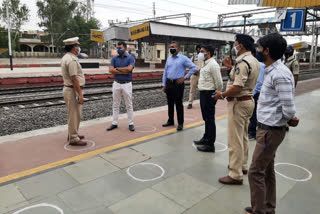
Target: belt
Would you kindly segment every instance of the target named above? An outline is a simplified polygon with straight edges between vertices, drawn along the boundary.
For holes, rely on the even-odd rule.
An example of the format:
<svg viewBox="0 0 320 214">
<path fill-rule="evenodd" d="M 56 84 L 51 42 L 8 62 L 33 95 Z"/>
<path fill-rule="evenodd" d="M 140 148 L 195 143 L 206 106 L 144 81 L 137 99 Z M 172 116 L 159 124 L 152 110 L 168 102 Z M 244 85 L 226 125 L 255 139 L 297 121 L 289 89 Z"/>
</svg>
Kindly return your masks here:
<svg viewBox="0 0 320 214">
<path fill-rule="evenodd" d="M 69 85 L 71 86 L 64 85 L 64 87 L 73 88 L 75 87 L 73 85 Z M 83 89 L 83 86 L 80 86 L 81 89 Z"/>
<path fill-rule="evenodd" d="M 263 124 L 259 122 L 257 122 L 257 126 L 262 129 L 267 130 L 285 130 L 286 126 L 270 126 Z"/>
<path fill-rule="evenodd" d="M 165 80 L 171 83 L 175 83 L 177 80 L 178 79 L 168 79 L 168 78 Z"/>
<path fill-rule="evenodd" d="M 132 82 L 131 80 L 129 81 L 120 81 L 116 80 L 114 81 L 120 84 L 124 84 Z"/>
<path fill-rule="evenodd" d="M 228 97 L 226 98 L 228 102 L 235 100 L 240 101 L 244 101 L 253 99 L 252 98 L 252 96 L 244 96 L 240 97 Z"/>
</svg>

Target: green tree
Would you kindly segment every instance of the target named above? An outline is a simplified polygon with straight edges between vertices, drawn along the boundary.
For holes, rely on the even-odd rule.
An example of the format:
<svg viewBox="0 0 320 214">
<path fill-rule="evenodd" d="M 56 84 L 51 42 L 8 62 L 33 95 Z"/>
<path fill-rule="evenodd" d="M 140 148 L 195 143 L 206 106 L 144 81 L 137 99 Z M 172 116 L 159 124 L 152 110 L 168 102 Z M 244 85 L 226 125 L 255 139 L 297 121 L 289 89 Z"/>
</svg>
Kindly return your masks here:
<svg viewBox="0 0 320 214">
<path fill-rule="evenodd" d="M 9 12 L 11 24 L 11 28 L 12 28 L 18 31 L 20 30 L 22 25 L 26 23 L 29 19 L 29 14 L 30 10 L 28 8 L 26 4 L 22 4 L 21 5 L 20 0 L 4 0 L 2 3 L 0 10 L 0 15 L 3 22 L 7 23 L 7 17 L 6 8 L 9 3 Z"/>
<path fill-rule="evenodd" d="M 38 0 L 36 4 L 38 8 L 38 14 L 41 20 L 39 24 L 40 27 L 44 27 L 46 32 L 50 35 L 50 44 L 58 46 L 59 42 L 66 33 L 70 30 L 71 23 L 75 12 L 78 5 L 77 1 L 73 0 Z"/>
<path fill-rule="evenodd" d="M 93 29 L 99 29 L 100 25 L 100 23 L 97 19 L 93 18 L 92 18 L 87 21 L 82 14 L 78 14 L 73 18 L 72 22 L 72 26 L 70 28 L 74 36 L 78 36 L 81 43 L 81 48 L 84 50 L 88 50 L 93 47 L 96 46 L 97 43 L 93 41 L 91 41 L 91 34 L 90 30 Z"/>
<path fill-rule="evenodd" d="M 40 27 L 44 27 L 46 32 L 49 34 L 48 41 L 59 48 L 63 46 L 62 41 L 67 38 L 78 36 L 80 38 L 81 46 L 82 48 L 87 49 L 94 46 L 97 43 L 90 41 L 90 29 L 99 29 L 100 25 L 99 21 L 94 18 L 87 20 L 84 18 L 87 11 L 85 5 L 74 0 L 37 0 L 38 14 L 41 20 L 39 24 Z"/>
<path fill-rule="evenodd" d="M 17 45 L 19 41 L 20 33 L 19 34 L 22 25 L 26 23 L 29 19 L 29 14 L 30 10 L 28 8 L 26 4 L 22 4 L 21 5 L 20 0 L 4 0 L 2 3 L 0 10 L 0 18 L 4 23 L 8 24 L 7 14 L 6 9 L 8 4 L 9 15 L 10 17 L 10 25 L 12 30 L 11 37 L 11 41 L 12 49 L 15 50 L 19 50 L 19 46 Z M 4 31 L 7 31 L 7 29 L 1 27 L 1 47 L 8 47 L 8 34 Z"/>
</svg>

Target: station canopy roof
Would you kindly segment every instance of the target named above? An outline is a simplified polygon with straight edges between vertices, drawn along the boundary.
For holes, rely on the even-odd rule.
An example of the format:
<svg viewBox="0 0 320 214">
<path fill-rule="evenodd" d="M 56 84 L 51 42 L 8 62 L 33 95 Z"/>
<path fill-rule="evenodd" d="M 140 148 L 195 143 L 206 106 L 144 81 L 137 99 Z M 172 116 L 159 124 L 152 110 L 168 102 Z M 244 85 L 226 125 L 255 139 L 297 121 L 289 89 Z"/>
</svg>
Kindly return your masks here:
<svg viewBox="0 0 320 214">
<path fill-rule="evenodd" d="M 249 19 L 246 21 L 246 25 L 251 25 L 255 24 L 255 25 L 259 24 L 268 23 L 277 23 L 280 21 L 274 17 L 269 17 L 267 18 L 263 18 Z M 244 21 L 242 18 L 242 20 L 224 21 L 221 27 L 227 27 L 240 26 L 244 25 Z M 200 24 L 192 25 L 193 27 L 206 28 L 213 28 L 218 27 L 218 24 L 216 23 L 206 23 L 204 24 Z"/>
<path fill-rule="evenodd" d="M 311 7 L 315 7 L 320 6 L 320 0 L 229 0 L 228 3 L 229 5 L 240 4 L 255 4 L 259 6 L 268 7 L 289 7 L 298 8 Z"/>
<path fill-rule="evenodd" d="M 115 26 L 106 29 L 104 33 L 106 41 L 111 40 L 135 40 L 140 39 L 143 41 L 164 42 L 168 39 L 178 39 L 191 41 L 192 40 L 206 40 L 226 42 L 233 42 L 235 38 L 235 33 L 229 32 L 206 29 L 188 26 L 157 22 L 150 21 L 130 28 L 117 27 Z"/>
</svg>

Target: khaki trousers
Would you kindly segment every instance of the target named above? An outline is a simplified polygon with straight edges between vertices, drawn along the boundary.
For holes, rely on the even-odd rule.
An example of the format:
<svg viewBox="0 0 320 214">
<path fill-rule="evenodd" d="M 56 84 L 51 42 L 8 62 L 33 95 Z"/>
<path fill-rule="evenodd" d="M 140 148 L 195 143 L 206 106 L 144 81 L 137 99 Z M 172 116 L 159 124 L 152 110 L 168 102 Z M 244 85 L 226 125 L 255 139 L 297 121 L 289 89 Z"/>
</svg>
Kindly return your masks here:
<svg viewBox="0 0 320 214">
<path fill-rule="evenodd" d="M 277 149 L 283 140 L 286 132 L 284 128 L 280 130 L 264 130 L 259 128 L 256 137 L 257 141 L 255 149 L 253 155 L 252 161 L 248 175 L 249 179 L 251 198 L 251 203 L 253 210 L 253 214 L 275 214 L 276 202 L 276 184 L 274 166 L 274 160 Z"/>
<path fill-rule="evenodd" d="M 243 176 L 242 170 L 248 170 L 248 164 L 247 166 L 248 156 L 248 130 L 249 120 L 252 115 L 254 108 L 254 103 L 253 98 L 252 100 L 240 101 L 232 101 L 228 102 L 228 136 L 229 158 L 229 169 L 230 167 L 229 176 L 236 180 L 242 180 Z"/>
<path fill-rule="evenodd" d="M 196 89 L 198 85 L 199 75 L 195 76 L 197 75 L 191 75 L 190 80 L 190 84 L 189 99 L 189 104 L 192 104 L 195 96 Z"/>
<path fill-rule="evenodd" d="M 69 142 L 72 143 L 80 141 L 78 132 L 81 118 L 82 116 L 82 105 L 77 102 L 76 98 L 77 94 L 74 89 L 75 88 L 64 87 L 63 90 L 63 94 L 65 103 L 67 108 L 68 118 L 68 130 Z"/>
</svg>

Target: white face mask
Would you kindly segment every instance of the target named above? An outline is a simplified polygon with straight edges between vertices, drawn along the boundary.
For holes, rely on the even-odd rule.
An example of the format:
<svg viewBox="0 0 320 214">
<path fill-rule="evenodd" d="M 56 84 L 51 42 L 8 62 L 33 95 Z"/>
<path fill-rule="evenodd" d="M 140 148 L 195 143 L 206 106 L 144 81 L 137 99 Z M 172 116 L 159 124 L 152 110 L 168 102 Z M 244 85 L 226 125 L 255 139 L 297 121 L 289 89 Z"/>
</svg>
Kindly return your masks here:
<svg viewBox="0 0 320 214">
<path fill-rule="evenodd" d="M 204 61 L 205 59 L 204 53 L 201 53 L 201 51 L 198 55 L 198 60 Z"/>
<path fill-rule="evenodd" d="M 239 45 L 236 46 L 235 47 L 234 45 L 233 50 L 236 55 L 237 56 L 238 56 L 238 52 L 239 52 L 237 48 Z"/>
<path fill-rule="evenodd" d="M 81 48 L 79 46 L 78 52 L 78 56 L 81 52 Z"/>
</svg>

